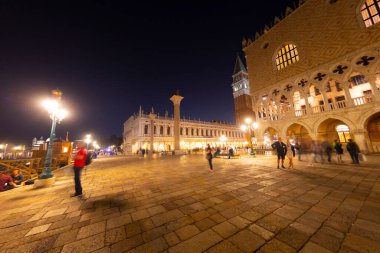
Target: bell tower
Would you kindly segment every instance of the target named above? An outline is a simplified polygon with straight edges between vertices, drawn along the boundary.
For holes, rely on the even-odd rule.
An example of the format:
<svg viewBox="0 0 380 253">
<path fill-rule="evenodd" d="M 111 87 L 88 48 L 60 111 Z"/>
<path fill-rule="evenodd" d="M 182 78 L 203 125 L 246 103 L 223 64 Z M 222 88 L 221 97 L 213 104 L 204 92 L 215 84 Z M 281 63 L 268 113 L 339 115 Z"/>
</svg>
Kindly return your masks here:
<svg viewBox="0 0 380 253">
<path fill-rule="evenodd" d="M 237 56 L 234 69 L 232 77 L 233 80 L 232 85 L 234 101 L 235 112 L 236 124 L 239 125 L 243 123 L 245 118 L 250 117 L 255 122 L 255 114 L 253 110 L 252 102 L 252 98 L 250 94 L 250 88 L 247 70 L 246 69 L 238 54 Z"/>
</svg>

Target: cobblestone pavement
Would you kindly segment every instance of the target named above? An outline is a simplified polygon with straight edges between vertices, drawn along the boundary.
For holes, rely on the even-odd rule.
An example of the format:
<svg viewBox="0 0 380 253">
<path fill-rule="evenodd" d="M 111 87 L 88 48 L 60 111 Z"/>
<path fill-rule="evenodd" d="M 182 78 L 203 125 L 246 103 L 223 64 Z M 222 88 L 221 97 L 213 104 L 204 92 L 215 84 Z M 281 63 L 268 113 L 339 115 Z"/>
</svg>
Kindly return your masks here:
<svg viewBox="0 0 380 253">
<path fill-rule="evenodd" d="M 178 157 L 148 158 L 126 157 L 96 159 L 83 175 L 84 198 L 69 198 L 73 190 L 73 177 L 69 168 L 56 173 L 57 181 L 52 188 L 36 189 L 28 186 L 0 194 L 1 203 L 0 218 L 0 252 L 15 253 L 30 252 L 94 252 L 101 253 L 116 252 L 181 252 L 237 253 L 246 252 L 308 252 L 312 253 L 347 252 L 380 252 L 380 168 L 357 167 L 350 165 L 339 166 L 321 165 L 310 167 L 296 161 L 296 170 L 277 169 L 274 157 L 265 157 L 234 159 L 214 159 L 216 171 L 210 172 L 203 156 L 182 156 Z"/>
</svg>

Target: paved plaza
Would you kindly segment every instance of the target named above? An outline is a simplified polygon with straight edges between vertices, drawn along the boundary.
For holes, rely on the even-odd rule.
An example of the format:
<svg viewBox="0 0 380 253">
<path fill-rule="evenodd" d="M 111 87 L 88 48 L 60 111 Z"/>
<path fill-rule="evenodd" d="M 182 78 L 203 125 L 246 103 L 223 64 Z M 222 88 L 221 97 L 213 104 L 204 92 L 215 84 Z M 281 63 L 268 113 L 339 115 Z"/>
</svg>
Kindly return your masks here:
<svg viewBox="0 0 380 253">
<path fill-rule="evenodd" d="M 99 253 L 118 252 L 159 252 L 180 253 L 189 252 L 230 253 L 253 252 L 302 252 L 306 253 L 355 252 L 380 252 L 380 168 L 376 168 L 376 164 L 355 166 L 350 164 L 340 165 L 317 165 L 310 167 L 305 163 L 296 161 L 294 170 L 277 169 L 275 157 L 265 157 L 234 159 L 214 159 L 215 171 L 210 173 L 204 156 L 153 157 L 147 158 L 127 156 L 123 157 L 96 159 L 83 175 L 84 198 L 70 197 L 74 190 L 71 169 L 63 169 L 56 172 L 57 182 L 52 188 L 37 189 L 27 186 L 1 193 L 0 228 L 0 252 L 14 253 L 33 252 L 95 252 Z"/>
</svg>

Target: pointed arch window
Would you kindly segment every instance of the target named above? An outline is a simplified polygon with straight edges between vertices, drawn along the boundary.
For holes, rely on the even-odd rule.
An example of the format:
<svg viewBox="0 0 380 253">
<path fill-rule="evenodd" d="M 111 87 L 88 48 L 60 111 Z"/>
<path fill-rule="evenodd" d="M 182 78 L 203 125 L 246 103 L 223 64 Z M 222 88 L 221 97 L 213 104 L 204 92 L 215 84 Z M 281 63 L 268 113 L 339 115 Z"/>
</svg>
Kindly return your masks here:
<svg viewBox="0 0 380 253">
<path fill-rule="evenodd" d="M 280 70 L 286 67 L 299 61 L 299 54 L 296 45 L 292 44 L 287 44 L 278 50 L 276 57 L 276 66 L 278 70 Z"/>
<path fill-rule="evenodd" d="M 366 27 L 369 27 L 375 24 L 380 22 L 380 0 L 366 0 L 361 7 L 361 14 Z"/>
</svg>

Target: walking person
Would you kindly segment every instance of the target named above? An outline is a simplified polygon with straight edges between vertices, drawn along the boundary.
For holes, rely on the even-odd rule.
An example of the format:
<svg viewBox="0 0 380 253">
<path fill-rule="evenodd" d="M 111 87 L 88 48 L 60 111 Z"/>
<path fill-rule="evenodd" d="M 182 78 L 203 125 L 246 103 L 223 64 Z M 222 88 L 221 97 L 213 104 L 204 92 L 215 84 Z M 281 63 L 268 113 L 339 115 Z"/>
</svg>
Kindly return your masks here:
<svg viewBox="0 0 380 253">
<path fill-rule="evenodd" d="M 323 152 L 327 155 L 327 159 L 329 163 L 331 163 L 332 147 L 328 140 L 324 140 L 321 145 L 322 149 L 322 153 Z"/>
<path fill-rule="evenodd" d="M 298 161 L 301 161 L 301 146 L 299 142 L 297 142 L 294 147 L 295 147 L 296 152 L 297 150 L 298 157 Z"/>
<path fill-rule="evenodd" d="M 337 155 L 337 162 L 339 163 L 343 163 L 342 159 L 343 151 L 342 145 L 339 140 L 335 139 L 337 140 L 334 140 L 334 144 L 333 145 Z"/>
<path fill-rule="evenodd" d="M 284 160 L 287 152 L 287 148 L 285 143 L 282 142 L 282 138 L 280 137 L 279 136 L 278 141 L 275 142 L 270 146 L 274 149 L 276 149 L 277 157 L 277 161 L 278 167 L 277 167 L 279 170 L 280 159 L 281 161 L 282 168 L 286 168 L 284 166 Z"/>
<path fill-rule="evenodd" d="M 210 146 L 210 144 L 208 144 L 205 150 L 206 152 L 206 159 L 208 160 L 209 164 L 210 171 L 213 171 L 212 158 L 213 160 L 212 149 Z"/>
<path fill-rule="evenodd" d="M 357 144 L 351 138 L 350 140 L 349 138 L 348 143 L 346 148 L 349 153 L 354 164 L 359 164 L 359 156 L 360 150 Z"/>
<path fill-rule="evenodd" d="M 85 142 L 81 141 L 77 143 L 77 148 L 79 149 L 75 156 L 74 161 L 74 172 L 75 190 L 75 194 L 71 196 L 73 197 L 78 196 L 82 196 L 81 176 L 82 171 L 86 164 L 87 155 L 87 151 L 85 148 Z"/>
<path fill-rule="evenodd" d="M 289 140 L 287 140 L 287 144 L 286 145 L 288 151 L 289 149 L 289 152 L 287 152 L 287 156 L 289 160 L 289 167 L 287 168 L 291 169 L 289 168 L 294 168 L 293 161 L 293 157 L 295 157 L 295 147 L 291 144 Z"/>
</svg>

